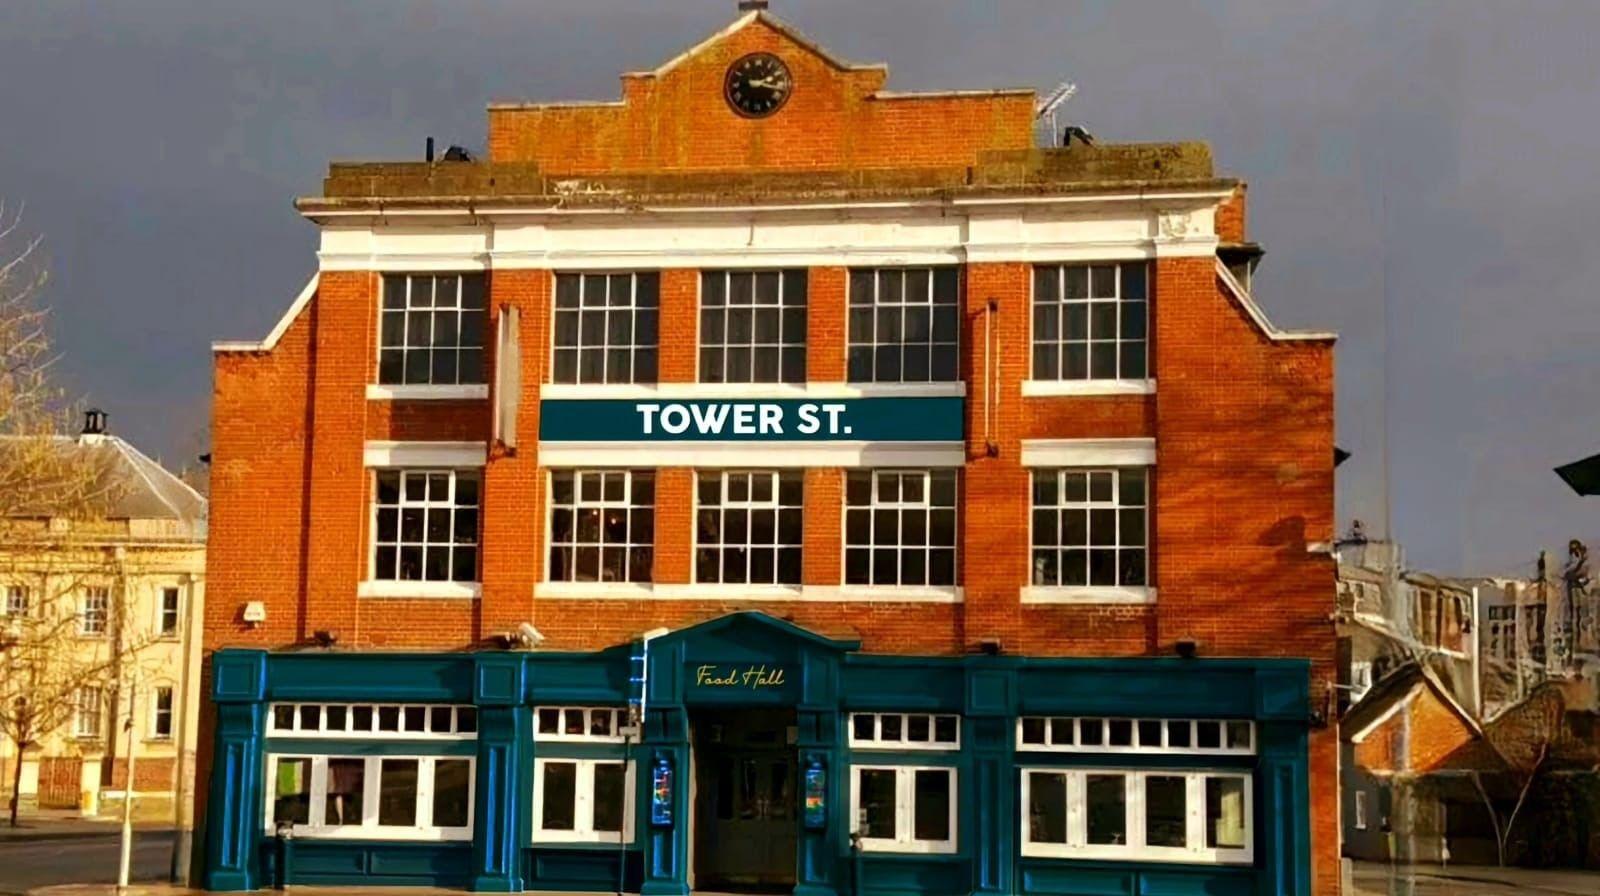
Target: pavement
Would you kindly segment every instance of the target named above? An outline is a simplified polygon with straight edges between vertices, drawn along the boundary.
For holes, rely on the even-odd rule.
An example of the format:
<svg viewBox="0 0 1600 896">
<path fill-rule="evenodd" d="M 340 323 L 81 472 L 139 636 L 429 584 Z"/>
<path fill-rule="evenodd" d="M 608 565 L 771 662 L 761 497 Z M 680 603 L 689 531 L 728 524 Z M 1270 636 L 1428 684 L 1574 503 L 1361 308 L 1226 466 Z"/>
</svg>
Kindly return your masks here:
<svg viewBox="0 0 1600 896">
<path fill-rule="evenodd" d="M 1553 869 L 1502 868 L 1494 866 L 1422 865 L 1393 870 L 1386 864 L 1356 863 L 1354 871 L 1356 893 L 1360 896 L 1385 896 L 1408 893 L 1417 896 L 1498 896 L 1502 894 L 1548 894 L 1552 896 L 1594 896 L 1600 892 L 1600 871 Z"/>
</svg>

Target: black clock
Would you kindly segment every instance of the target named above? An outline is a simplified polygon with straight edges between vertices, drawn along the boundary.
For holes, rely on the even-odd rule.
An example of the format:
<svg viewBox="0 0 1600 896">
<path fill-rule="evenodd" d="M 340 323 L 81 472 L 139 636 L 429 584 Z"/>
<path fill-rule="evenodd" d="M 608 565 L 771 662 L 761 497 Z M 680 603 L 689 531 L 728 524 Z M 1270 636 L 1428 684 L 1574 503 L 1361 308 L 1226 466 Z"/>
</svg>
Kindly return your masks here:
<svg viewBox="0 0 1600 896">
<path fill-rule="evenodd" d="M 785 103 L 792 92 L 793 82 L 788 66 L 778 57 L 770 53 L 761 52 L 743 56 L 730 66 L 725 77 L 725 98 L 734 111 L 747 118 L 762 118 L 777 112 Z"/>
</svg>

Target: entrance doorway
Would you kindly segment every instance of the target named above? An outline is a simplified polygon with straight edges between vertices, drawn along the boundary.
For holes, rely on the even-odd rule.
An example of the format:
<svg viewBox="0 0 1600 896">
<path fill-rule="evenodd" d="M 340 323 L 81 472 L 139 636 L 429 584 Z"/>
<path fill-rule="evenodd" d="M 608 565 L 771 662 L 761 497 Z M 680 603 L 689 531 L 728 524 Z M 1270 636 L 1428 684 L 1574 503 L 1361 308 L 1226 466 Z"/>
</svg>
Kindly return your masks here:
<svg viewBox="0 0 1600 896">
<path fill-rule="evenodd" d="M 799 779 L 795 712 L 783 709 L 696 711 L 691 717 L 695 774 L 694 821 L 694 889 L 760 893 L 792 891 L 796 881 L 796 854 L 799 819 L 797 794 Z"/>
</svg>

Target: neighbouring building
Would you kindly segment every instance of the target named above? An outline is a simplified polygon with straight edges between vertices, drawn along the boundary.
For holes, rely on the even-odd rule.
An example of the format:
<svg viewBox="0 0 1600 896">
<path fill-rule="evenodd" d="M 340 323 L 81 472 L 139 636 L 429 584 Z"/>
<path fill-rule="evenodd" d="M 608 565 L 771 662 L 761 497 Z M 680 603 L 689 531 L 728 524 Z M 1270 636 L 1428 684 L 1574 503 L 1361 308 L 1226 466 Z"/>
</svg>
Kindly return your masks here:
<svg viewBox="0 0 1600 896">
<path fill-rule="evenodd" d="M 10 709 L 0 716 L 0 784 L 8 804 L 14 780 L 25 808 L 76 809 L 88 815 L 119 809 L 128 785 L 130 703 L 135 806 L 141 819 L 166 818 L 187 826 L 193 790 L 200 659 L 198 635 L 205 590 L 206 500 L 165 468 L 105 428 L 105 414 L 92 410 L 82 435 L 54 437 L 47 448 L 76 481 L 72 493 L 86 500 L 69 510 L 24 504 L 6 520 L 0 553 L 0 695 Z M 41 724 L 26 728 L 33 743 L 19 759 L 13 738 L 23 717 Z"/>
<path fill-rule="evenodd" d="M 491 105 L 484 157 L 456 149 L 424 162 L 337 164 L 299 211 L 321 230 L 316 273 L 265 341 L 216 345 L 207 680 L 203 884 L 218 891 L 289 884 L 446 886 L 483 891 L 790 891 L 801 894 L 1010 893 L 1337 893 L 1340 884 L 1337 727 L 1333 540 L 1333 336 L 1276 329 L 1228 266 L 1258 252 L 1245 235 L 1245 193 L 1199 143 L 1036 146 L 1033 90 L 889 91 L 886 66 L 845 63 L 750 2 L 733 23 L 657 69 L 624 75 L 620 101 Z"/>
</svg>

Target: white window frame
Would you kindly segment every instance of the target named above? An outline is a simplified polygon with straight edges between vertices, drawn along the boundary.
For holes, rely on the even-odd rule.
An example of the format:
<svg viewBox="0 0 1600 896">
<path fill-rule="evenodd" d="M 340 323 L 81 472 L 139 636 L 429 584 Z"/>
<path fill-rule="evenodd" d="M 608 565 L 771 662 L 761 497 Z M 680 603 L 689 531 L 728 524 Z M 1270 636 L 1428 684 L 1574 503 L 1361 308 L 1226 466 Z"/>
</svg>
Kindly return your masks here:
<svg viewBox="0 0 1600 896">
<path fill-rule="evenodd" d="M 851 268 L 847 275 L 846 363 L 847 377 L 851 383 L 891 384 L 916 384 L 960 382 L 960 343 L 962 288 L 960 267 L 943 265 L 939 266 L 891 266 Z M 929 376 L 925 379 L 906 379 L 904 353 L 907 347 L 918 347 L 928 350 Z M 885 310 L 900 311 L 902 339 L 891 342 L 879 341 L 876 326 L 879 312 Z M 927 339 L 914 342 L 904 338 L 906 312 L 912 309 L 927 309 L 929 317 Z M 883 348 L 900 349 L 901 359 L 897 376 L 885 380 L 877 376 L 877 352 Z M 936 319 L 941 308 L 948 307 L 954 319 L 954 331 L 948 341 L 935 339 Z M 851 356 L 858 349 L 867 349 L 871 368 L 870 375 L 865 378 L 850 376 Z M 871 339 L 857 339 L 854 311 L 869 308 L 872 316 Z M 941 378 L 935 375 L 935 355 L 944 348 L 951 352 L 953 362 L 949 377 Z M 954 296 L 950 303 L 938 301 L 937 282 L 942 273 L 954 279 Z M 870 300 L 865 303 L 857 303 L 857 279 L 860 275 L 869 278 Z M 885 275 L 899 274 L 900 295 L 884 296 Z M 909 275 L 914 272 L 925 276 L 924 288 L 915 291 Z"/>
<path fill-rule="evenodd" d="M 652 583 L 655 554 L 655 536 L 659 523 L 656 517 L 659 478 L 654 468 L 584 468 L 549 470 L 547 476 L 546 527 L 544 581 L 576 586 L 640 586 Z M 615 546 L 623 550 L 626 563 L 622 579 L 582 579 L 577 577 L 577 556 L 580 549 L 591 548 L 600 552 L 599 573 L 604 573 L 604 549 Z M 558 505 L 573 512 L 570 540 L 557 543 L 554 520 L 558 506 L 554 492 L 557 476 L 570 476 L 572 480 L 572 502 Z M 582 490 L 585 478 L 619 474 L 623 477 L 624 491 L 621 500 L 605 499 L 603 477 L 601 497 L 597 500 L 583 499 Z M 604 539 L 604 514 L 607 509 L 620 509 L 629 515 L 627 526 L 628 542 L 614 545 Z M 598 509 L 602 516 L 599 542 L 578 541 L 579 514 L 586 509 Z M 632 523 L 633 510 L 651 510 L 651 531 L 649 541 L 636 541 Z M 651 504 L 634 504 L 636 477 L 641 474 L 651 475 Z M 633 552 L 638 548 L 649 548 L 651 568 L 640 579 L 633 576 Z M 555 553 L 560 547 L 571 551 L 567 578 L 552 578 Z"/>
<path fill-rule="evenodd" d="M 692 523 L 692 555 L 691 574 L 693 583 L 738 586 L 766 586 L 790 588 L 803 586 L 804 576 L 804 471 L 795 469 L 696 470 Z M 754 544 L 748 515 L 744 542 L 726 542 L 726 516 L 729 511 L 774 512 L 774 541 L 769 544 Z M 749 498 L 737 501 L 730 499 L 730 477 L 749 477 L 751 486 L 761 477 L 770 478 L 771 500 L 759 501 Z M 746 574 L 742 580 L 730 582 L 720 575 L 725 552 L 744 550 Z M 751 577 L 751 554 L 754 550 L 773 551 L 773 574 L 771 581 L 754 581 Z M 698 517 L 703 510 L 718 513 L 718 542 L 702 543 Z M 715 551 L 719 574 L 715 583 L 700 579 L 699 558 L 701 549 Z M 799 553 L 801 566 L 794 581 L 781 581 L 782 555 L 787 549 Z M 702 504 L 700 496 L 701 483 L 704 478 L 714 478 L 720 495 L 716 505 Z M 792 544 L 782 540 L 783 520 L 786 513 L 799 517 L 798 542 Z M 801 496 L 798 504 L 784 504 L 781 497 L 784 478 L 799 482 Z"/>
<path fill-rule="evenodd" d="M 1111 598 L 1142 598 L 1152 590 L 1150 557 L 1151 553 L 1152 511 L 1151 492 L 1153 465 L 1103 466 L 1077 466 L 1065 465 L 1030 469 L 1028 532 L 1029 556 L 1028 590 L 1035 599 L 1053 596 L 1090 598 L 1102 594 Z M 1091 556 L 1094 550 L 1114 551 L 1117 581 L 1109 584 L 1091 582 Z M 1096 544 L 1095 534 L 1088 531 L 1095 510 L 1111 511 L 1117 525 L 1115 544 Z M 1067 511 L 1083 512 L 1087 542 L 1081 545 L 1067 545 L 1064 540 L 1060 517 Z M 1035 514 L 1043 510 L 1057 514 L 1057 536 L 1054 545 L 1039 544 L 1036 537 Z M 1143 503 L 1136 505 L 1122 503 L 1123 475 L 1136 469 L 1143 474 Z M 1142 583 L 1131 584 L 1122 581 L 1122 553 L 1135 550 L 1143 554 Z M 1083 583 L 1067 584 L 1062 557 L 1065 552 L 1076 550 L 1085 554 Z M 1123 510 L 1142 511 L 1143 528 L 1139 535 L 1140 545 L 1125 544 L 1122 529 Z M 1057 558 L 1055 582 L 1038 582 L 1035 555 L 1038 551 L 1053 551 Z M 1054 477 L 1057 498 L 1055 504 L 1041 505 L 1036 500 L 1035 480 L 1042 475 Z M 1065 486 L 1067 475 L 1084 475 L 1084 499 L 1067 501 Z M 1111 475 L 1111 499 L 1097 501 L 1092 498 L 1093 479 L 1107 474 Z"/>
<path fill-rule="evenodd" d="M 535 758 L 534 768 L 531 842 L 535 844 L 552 843 L 606 843 L 617 844 L 632 843 L 634 838 L 635 788 L 635 770 L 633 761 L 621 758 L 581 758 L 549 756 Z M 543 785 L 545 766 L 551 763 L 575 765 L 574 826 L 572 830 L 547 829 L 543 827 L 544 789 Z M 597 765 L 620 765 L 624 767 L 624 803 L 622 817 L 623 828 L 620 833 L 594 830 L 594 772 Z"/>
<path fill-rule="evenodd" d="M 294 836 L 312 838 L 431 841 L 471 841 L 474 829 L 476 777 L 475 758 L 471 756 L 437 755 L 377 755 L 365 756 L 286 752 L 267 754 L 264 788 L 264 830 L 270 834 L 275 832 L 275 788 L 278 762 L 282 760 L 311 759 L 308 823 L 293 825 Z M 416 826 L 379 825 L 378 821 L 382 760 L 414 760 L 418 762 Z M 325 825 L 320 820 L 325 818 L 328 777 L 328 762 L 332 759 L 358 759 L 364 761 L 361 825 Z M 467 823 L 465 827 L 437 827 L 432 824 L 435 766 L 440 760 L 468 762 Z"/>
<path fill-rule="evenodd" d="M 1070 394 L 1074 392 L 1111 391 L 1135 393 L 1151 391 L 1153 360 L 1150 353 L 1152 316 L 1151 312 L 1155 270 L 1150 260 L 1119 259 L 1093 262 L 1056 262 L 1034 264 L 1030 271 L 1029 334 L 1028 375 L 1023 387 L 1023 395 L 1030 394 L 1029 385 L 1040 387 L 1034 394 Z M 1057 297 L 1050 304 L 1058 310 L 1057 335 L 1051 342 L 1058 352 L 1056 376 L 1036 377 L 1035 358 L 1040 340 L 1035 331 L 1036 311 L 1041 301 L 1038 294 L 1039 273 L 1046 269 L 1054 271 L 1057 281 Z M 1139 301 L 1144 305 L 1144 337 L 1136 339 L 1122 337 L 1123 305 L 1130 300 L 1123 298 L 1123 269 L 1134 264 L 1145 268 L 1145 297 Z M 1097 303 L 1113 303 L 1116 309 L 1117 327 L 1113 340 L 1096 339 L 1093 325 L 1093 305 Z M 1083 342 L 1087 348 L 1085 377 L 1066 377 L 1061 374 L 1067 344 Z M 1143 376 L 1124 376 L 1121 368 L 1124 343 L 1140 343 L 1145 349 Z M 1112 377 L 1094 377 L 1093 372 L 1094 345 L 1112 343 L 1115 351 L 1115 371 Z M 1085 313 L 1085 340 L 1066 339 L 1066 309 L 1077 304 L 1088 306 Z M 1115 270 L 1115 297 L 1093 296 L 1093 268 L 1110 266 Z M 1066 271 L 1073 268 L 1085 268 L 1087 296 L 1070 300 L 1065 297 Z"/>
<path fill-rule="evenodd" d="M 161 586 L 157 592 L 156 615 L 156 634 L 159 638 L 171 640 L 181 637 L 183 621 L 183 600 L 182 589 L 177 586 Z M 172 625 L 170 629 L 166 626 L 169 616 L 167 601 L 169 595 L 173 600 L 170 615 Z"/>
<path fill-rule="evenodd" d="M 533 715 L 534 740 L 543 742 L 596 743 L 619 744 L 624 742 L 624 731 L 628 721 L 628 709 L 624 707 L 596 706 L 569 706 L 547 705 L 534 708 Z M 611 714 L 610 735 L 590 734 L 596 714 Z M 580 713 L 583 720 L 584 734 L 565 733 L 565 723 L 568 713 Z M 557 732 L 546 732 L 541 729 L 542 713 L 559 712 Z"/>
<path fill-rule="evenodd" d="M 551 296 L 550 341 L 550 382 L 557 385 L 574 386 L 654 385 L 659 381 L 660 363 L 660 272 L 647 270 L 632 271 L 556 272 Z M 583 313 L 596 311 L 602 314 L 602 330 L 599 345 L 586 344 L 582 337 Z M 617 312 L 626 312 L 629 319 L 629 342 L 612 345 L 608 316 Z M 626 378 L 613 379 L 609 371 L 610 351 L 625 348 L 629 359 L 629 374 Z M 563 314 L 571 314 L 577 317 L 577 339 L 571 346 L 563 346 L 559 340 L 559 322 Z M 600 351 L 602 360 L 602 371 L 599 379 L 586 379 L 582 376 L 584 352 Z M 656 315 L 656 339 L 647 344 L 637 342 L 641 313 Z M 628 303 L 619 305 L 608 303 L 612 278 L 627 278 L 629 290 Z M 574 374 L 570 382 L 557 377 L 557 360 L 563 350 L 575 352 Z M 564 278 L 577 279 L 578 306 L 567 308 L 561 305 L 561 283 Z M 639 281 L 641 277 L 650 277 L 656 280 L 655 305 L 639 305 Z M 640 379 L 636 374 L 639 356 L 643 351 L 654 355 L 655 374 L 647 379 Z M 590 302 L 591 284 L 600 280 L 601 292 L 597 303 Z"/>
<path fill-rule="evenodd" d="M 97 685 L 84 685 L 77 689 L 73 714 L 73 733 L 75 738 L 86 739 L 97 739 L 103 736 L 106 710 L 104 689 Z M 85 707 L 92 702 L 94 707 Z"/>
<path fill-rule="evenodd" d="M 111 590 L 108 586 L 88 586 L 80 596 L 77 632 L 80 637 L 104 637 L 108 635 L 110 624 Z M 98 623 L 92 627 L 90 623 L 91 618 L 98 618 Z M 92 606 L 98 602 L 98 607 Z"/>
<path fill-rule="evenodd" d="M 488 283 L 483 271 L 440 271 L 436 272 L 405 272 L 383 273 L 379 282 L 374 366 L 372 380 L 381 396 L 387 391 L 396 396 L 410 396 L 428 390 L 438 390 L 459 394 L 468 389 L 475 397 L 478 388 L 486 388 L 489 360 L 488 346 L 489 310 Z M 426 308 L 412 306 L 413 288 L 418 281 L 425 280 L 431 285 L 434 281 L 455 278 L 456 296 L 453 305 L 431 305 Z M 456 317 L 456 342 L 449 346 L 437 346 L 432 342 L 431 315 L 439 312 L 453 312 Z M 456 352 L 457 374 L 452 382 L 433 383 L 432 354 L 447 350 Z M 409 314 L 413 311 L 428 311 L 430 318 L 430 333 L 427 345 L 411 345 L 407 331 Z M 430 361 L 427 380 L 419 382 L 407 382 L 405 372 L 406 356 L 413 352 L 427 352 Z M 461 320 L 469 312 L 478 312 L 483 318 L 479 344 L 466 344 L 461 337 Z M 401 346 L 385 346 L 383 332 L 384 316 L 398 313 L 402 318 Z M 401 353 L 401 376 L 397 382 L 385 382 L 382 369 L 383 353 L 399 349 Z M 479 354 L 481 378 L 464 380 L 459 369 L 462 352 L 474 350 Z M 386 300 L 391 279 L 404 279 L 406 295 L 402 306 L 396 309 L 387 308 Z M 480 278 L 482 285 L 479 292 L 483 307 L 471 309 L 464 304 L 466 279 Z"/>
<path fill-rule="evenodd" d="M 170 685 L 161 685 L 152 689 L 150 696 L 148 730 L 148 740 L 172 740 L 176 714 L 175 691 Z M 163 711 L 161 707 L 161 698 L 165 694 L 168 706 L 164 712 L 166 729 L 163 733 L 160 724 L 163 718 Z"/>
<path fill-rule="evenodd" d="M 955 751 L 960 749 L 961 739 L 961 718 L 958 714 L 944 713 L 856 712 L 849 715 L 849 746 L 855 749 L 900 751 L 904 750 Z M 909 741 L 909 722 L 913 716 L 927 718 L 930 736 L 928 741 Z M 956 736 L 953 741 L 936 741 L 937 721 L 940 717 L 954 719 Z M 900 740 L 886 740 L 883 735 L 883 722 L 885 717 L 897 717 L 900 721 Z M 873 737 L 869 739 L 858 738 L 856 728 L 857 719 L 872 718 Z"/>
<path fill-rule="evenodd" d="M 1253 776 L 1247 769 L 1150 769 L 1054 767 L 1025 766 L 1020 768 L 1021 786 L 1019 809 L 1021 828 L 1020 852 L 1024 857 L 1225 864 L 1244 865 L 1254 862 Z M 1185 781 L 1186 843 L 1185 847 L 1146 846 L 1146 779 L 1153 777 L 1179 777 Z M 1214 777 L 1242 781 L 1245 846 L 1241 848 L 1206 847 L 1206 781 Z M 1123 776 L 1126 844 L 1088 844 L 1087 776 Z M 1029 815 L 1034 774 L 1065 776 L 1067 843 L 1033 841 Z"/>
<path fill-rule="evenodd" d="M 445 589 L 478 587 L 483 563 L 484 477 L 482 468 L 373 467 L 370 471 L 369 486 L 371 490 L 368 547 L 367 584 L 375 586 L 373 593 L 383 589 Z M 419 545 L 423 549 L 422 576 L 426 575 L 427 555 L 433 551 L 446 549 L 449 553 L 449 576 L 443 579 L 403 578 L 400 572 L 400 556 L 406 545 Z M 435 543 L 426 536 L 426 514 L 436 510 L 447 510 L 450 514 L 450 532 L 447 540 Z M 401 537 L 405 512 L 409 509 L 419 510 L 424 514 L 423 537 L 420 542 L 408 542 Z M 455 515 L 470 509 L 478 516 L 472 542 L 456 541 Z M 472 578 L 458 579 L 454 577 L 455 552 L 470 547 L 475 555 Z M 381 504 L 379 496 L 379 478 L 390 474 L 398 476 L 397 504 Z M 380 544 L 379 518 L 382 509 L 393 508 L 396 516 L 394 540 Z M 458 484 L 465 475 L 477 479 L 477 503 L 458 504 Z M 429 477 L 447 475 L 449 495 L 444 501 L 436 501 L 426 493 Z M 380 574 L 378 558 L 380 546 L 391 547 L 395 550 L 395 565 L 390 573 Z M 425 494 L 421 500 L 408 499 L 405 494 L 407 481 L 415 477 L 424 479 Z"/>
<path fill-rule="evenodd" d="M 850 766 L 850 833 L 858 833 L 861 828 L 861 798 L 860 773 L 864 771 L 886 771 L 895 773 L 896 793 L 895 838 L 860 837 L 862 851 L 876 852 L 944 854 L 957 852 L 960 795 L 958 770 L 954 767 L 925 765 L 921 766 L 890 764 L 857 763 Z M 944 772 L 949 779 L 949 839 L 937 841 L 915 839 L 915 773 L 927 771 Z"/>
<path fill-rule="evenodd" d="M 9 584 L 4 587 L 3 603 L 0 603 L 0 616 L 5 616 L 9 618 L 25 618 L 29 615 L 31 607 L 30 590 L 27 586 L 19 584 Z"/>
<path fill-rule="evenodd" d="M 299 739 L 420 740 L 447 740 L 452 741 L 475 740 L 478 736 L 476 707 L 469 705 L 447 704 L 297 703 L 278 702 L 269 705 L 267 715 L 268 736 Z M 423 730 L 406 729 L 407 712 L 416 710 L 423 712 Z M 398 716 L 395 730 L 380 730 L 380 715 L 392 709 Z M 371 728 L 355 728 L 356 708 L 371 711 Z M 334 714 L 329 712 L 330 707 L 343 708 L 344 728 L 330 728 Z M 435 713 L 440 710 L 449 710 L 449 724 L 447 728 L 437 726 Z M 474 720 L 470 730 L 462 730 L 462 711 L 470 712 Z M 290 716 L 290 725 L 280 725 L 280 714 L 286 710 Z M 309 727 L 304 724 L 308 718 L 314 718 L 315 724 Z"/>
<path fill-rule="evenodd" d="M 959 468 L 906 469 L 902 468 L 868 468 L 846 471 L 845 495 L 840 537 L 843 547 L 841 558 L 841 573 L 847 588 L 951 589 L 960 585 L 962 478 Z M 892 547 L 898 556 L 908 550 L 924 552 L 924 583 L 905 583 L 901 581 L 900 562 L 895 563 L 895 582 L 874 581 L 872 554 L 879 549 Z M 876 515 L 881 510 L 921 510 L 929 514 L 922 545 L 910 545 L 904 541 L 904 514 L 897 517 L 896 528 L 899 534 L 892 545 L 879 545 L 877 541 Z M 885 476 L 921 477 L 922 500 L 880 500 L 880 486 Z M 952 515 L 952 542 L 948 545 L 933 543 L 933 513 L 947 509 Z M 864 474 L 870 477 L 870 499 L 866 506 L 850 503 L 848 477 L 852 474 Z M 951 557 L 952 580 L 947 583 L 930 583 L 934 551 L 948 551 Z M 849 582 L 849 553 L 854 549 L 868 551 L 868 582 Z M 864 509 L 868 517 L 868 541 L 864 544 L 853 544 L 850 539 L 850 511 Z M 931 492 L 934 474 L 952 476 L 952 500 L 950 506 L 934 504 Z"/>
<path fill-rule="evenodd" d="M 698 312 L 696 316 L 697 336 L 696 354 L 697 382 L 721 385 L 744 384 L 806 384 L 809 349 L 809 304 L 810 278 L 808 268 L 792 268 L 760 269 L 708 269 L 700 271 Z M 750 340 L 738 343 L 729 342 L 727 321 L 729 309 L 748 309 L 752 316 Z M 757 342 L 754 318 L 757 310 L 775 308 L 779 321 L 778 342 Z M 749 378 L 729 379 L 727 359 L 729 349 L 748 348 L 751 353 L 751 374 Z M 755 376 L 755 354 L 760 348 L 778 351 L 778 376 L 774 379 L 760 379 Z M 765 275 L 777 276 L 779 290 L 777 303 L 770 305 L 755 302 L 756 280 Z M 750 303 L 735 305 L 731 300 L 734 277 L 750 277 L 752 281 Z M 721 311 L 724 315 L 723 339 L 716 341 L 709 341 L 705 335 L 706 314 Z M 712 276 L 723 278 L 723 301 L 717 305 L 708 305 L 705 300 L 705 283 Z M 801 353 L 800 369 L 798 378 L 784 378 L 783 354 L 797 350 Z M 784 311 L 801 310 L 801 334 L 789 334 L 783 325 Z M 708 351 L 721 351 L 718 378 L 711 378 L 706 364 Z M 792 301 L 788 285 L 791 276 L 798 276 L 802 289 L 798 302 Z"/>
<path fill-rule="evenodd" d="M 1254 721 L 1241 719 L 1139 719 L 1122 717 L 1026 715 L 1016 720 L 1016 747 L 1019 752 L 1057 752 L 1080 753 L 1255 756 L 1258 738 Z M 1129 723 L 1131 727 L 1129 744 L 1110 746 L 1108 733 L 1111 722 Z M 1082 725 L 1083 721 L 1100 722 L 1102 734 L 1101 744 L 1084 744 L 1082 740 Z M 1031 720 L 1043 720 L 1045 741 L 1041 743 L 1027 741 L 1024 736 L 1026 723 Z M 1218 747 L 1198 747 L 1201 725 L 1217 725 Z M 1144 743 L 1140 722 L 1161 724 L 1161 743 Z M 1171 745 L 1173 728 L 1189 726 L 1188 746 Z M 1072 738 L 1070 742 L 1056 740 L 1057 722 L 1070 723 Z M 1233 743 L 1235 733 L 1241 724 L 1249 742 L 1241 746 Z"/>
</svg>

